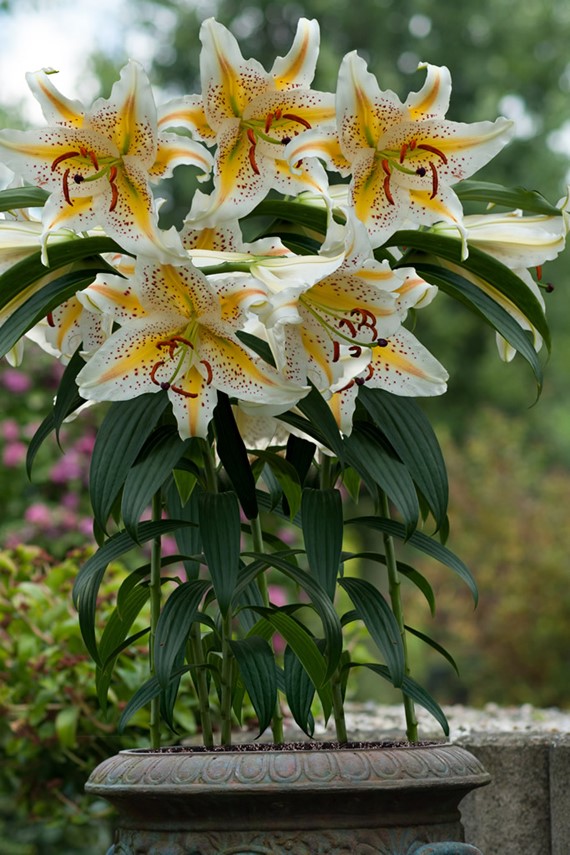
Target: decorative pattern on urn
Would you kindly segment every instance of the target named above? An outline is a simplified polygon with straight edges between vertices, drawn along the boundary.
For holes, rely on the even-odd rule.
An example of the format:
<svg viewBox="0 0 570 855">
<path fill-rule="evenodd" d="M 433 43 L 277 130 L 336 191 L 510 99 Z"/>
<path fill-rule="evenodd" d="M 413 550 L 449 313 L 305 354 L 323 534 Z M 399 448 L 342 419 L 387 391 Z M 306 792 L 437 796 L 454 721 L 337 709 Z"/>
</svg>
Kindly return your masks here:
<svg viewBox="0 0 570 855">
<path fill-rule="evenodd" d="M 294 782 L 300 787 L 325 784 L 334 788 L 355 783 L 365 786 L 387 781 L 434 781 L 460 777 L 486 774 L 480 763 L 470 754 L 443 744 L 429 749 L 416 748 L 404 752 L 387 748 L 373 752 L 363 750 L 343 751 L 286 752 L 200 753 L 178 753 L 155 755 L 147 753 L 123 752 L 102 764 L 91 776 L 87 788 L 92 793 L 101 786 L 106 789 L 123 786 L 149 786 L 170 788 L 185 785 L 216 787 L 246 787 L 264 785 L 289 785 Z"/>
</svg>

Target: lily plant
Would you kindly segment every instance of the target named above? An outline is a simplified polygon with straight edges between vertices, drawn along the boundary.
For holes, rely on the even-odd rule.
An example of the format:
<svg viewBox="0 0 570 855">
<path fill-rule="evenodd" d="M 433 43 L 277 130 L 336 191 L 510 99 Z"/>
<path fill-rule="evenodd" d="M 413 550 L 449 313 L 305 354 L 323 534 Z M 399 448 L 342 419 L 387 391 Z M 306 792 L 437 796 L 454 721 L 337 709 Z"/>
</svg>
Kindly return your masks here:
<svg viewBox="0 0 570 855">
<path fill-rule="evenodd" d="M 447 297 L 457 301 L 497 337 L 499 356 L 508 361 L 518 352 L 541 385 L 540 349 L 550 347 L 540 268 L 566 245 L 565 201 L 553 206 L 538 193 L 473 181 L 472 176 L 507 145 L 515 129 L 505 118 L 465 125 L 446 119 L 451 89 L 449 69 L 425 64 L 425 84 L 404 101 L 382 88 L 355 51 L 343 58 L 335 94 L 311 89 L 319 48 L 318 22 L 301 19 L 290 51 L 267 72 L 255 59 L 245 60 L 233 35 L 212 18 L 201 25 L 201 92 L 156 105 L 150 82 L 139 63 L 129 61 L 109 97 L 86 106 L 59 93 L 52 70 L 34 71 L 26 79 L 46 118 L 44 129 L 0 131 L 0 159 L 15 175 L 0 199 L 0 354 L 15 363 L 26 359 L 25 339 L 31 339 L 66 365 L 53 405 L 29 447 L 28 470 L 44 440 L 88 405 L 102 410 L 91 466 L 90 491 L 97 548 L 78 573 L 73 592 L 84 641 L 97 666 L 97 691 L 103 708 L 110 702 L 115 669 L 130 646 L 148 636 L 149 674 L 121 714 L 120 728 L 149 704 L 151 745 L 158 748 L 166 725 L 172 729 L 179 685 L 194 687 L 198 723 L 205 745 L 229 744 L 247 709 L 254 708 L 260 733 L 271 727 L 274 742 L 282 742 L 284 710 L 311 737 L 317 716 L 334 719 L 339 742 L 348 741 L 343 707 L 354 669 L 367 668 L 402 692 L 409 741 L 418 739 L 416 704 L 426 708 L 448 734 L 447 720 L 439 704 L 413 677 L 408 638 L 420 639 L 456 667 L 451 653 L 404 621 L 405 586 L 418 588 L 433 612 L 436 598 L 428 577 L 398 556 L 400 545 L 444 563 L 477 598 L 476 580 L 448 545 L 448 481 L 438 438 L 417 399 L 445 394 L 449 373 L 413 332 L 418 311 L 434 312 Z M 190 198 L 182 228 L 163 229 L 154 185 L 176 180 L 175 166 L 194 166 L 204 187 Z M 96 600 L 109 563 L 150 543 L 150 557 L 124 576 L 113 617 L 101 627 Z M 357 657 L 349 640 L 356 626 L 371 640 L 371 659 Z M 166 535 L 176 539 L 176 554 L 163 549 Z"/>
</svg>

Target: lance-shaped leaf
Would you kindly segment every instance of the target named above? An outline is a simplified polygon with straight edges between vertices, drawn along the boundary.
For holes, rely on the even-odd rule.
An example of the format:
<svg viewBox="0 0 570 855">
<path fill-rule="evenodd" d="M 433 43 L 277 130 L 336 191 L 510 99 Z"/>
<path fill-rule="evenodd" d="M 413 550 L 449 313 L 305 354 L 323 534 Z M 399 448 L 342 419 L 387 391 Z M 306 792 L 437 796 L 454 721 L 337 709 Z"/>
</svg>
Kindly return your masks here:
<svg viewBox="0 0 570 855">
<path fill-rule="evenodd" d="M 403 231 L 398 233 L 398 238 L 393 237 L 387 242 L 387 246 L 396 245 L 400 246 L 404 245 L 409 249 L 418 249 L 431 255 L 432 259 L 414 259 L 413 263 L 417 272 L 430 281 L 425 273 L 441 274 L 445 272 L 445 267 L 432 265 L 433 257 L 444 259 L 454 265 L 460 264 L 464 271 L 469 272 L 490 285 L 514 304 L 538 331 L 549 348 L 550 344 L 550 333 L 543 309 L 539 301 L 529 288 L 521 286 L 520 278 L 511 270 L 492 256 L 475 247 L 470 247 L 468 258 L 461 260 L 461 240 L 433 233 L 416 231 Z M 470 302 L 466 294 L 462 302 L 477 304 L 469 289 Z M 445 277 L 441 287 L 448 291 L 451 286 L 446 285 Z M 460 299 L 461 289 L 454 291 L 454 296 Z M 407 258 L 402 264 L 409 264 L 411 258 Z"/>
<path fill-rule="evenodd" d="M 382 431 L 399 456 L 410 475 L 425 498 L 436 522 L 437 528 L 441 527 L 446 518 L 449 492 L 446 468 L 439 444 L 429 420 L 414 399 L 390 394 L 384 390 L 368 388 L 365 384 L 359 388 L 359 399 L 371 417 Z"/>
<path fill-rule="evenodd" d="M 497 332 L 516 350 L 522 355 L 532 368 L 539 390 L 542 388 L 543 375 L 542 367 L 534 348 L 531 334 L 521 327 L 519 323 L 500 305 L 490 296 L 467 279 L 452 272 L 430 265 L 417 264 L 417 269 L 425 278 L 466 305 L 469 309 L 480 317 L 493 329 Z M 546 340 L 548 347 L 549 333 Z"/>
<path fill-rule="evenodd" d="M 362 422 L 354 423 L 353 431 L 344 441 L 346 459 L 359 473 L 372 491 L 373 495 L 377 494 L 376 485 L 384 491 L 402 515 L 408 536 L 417 526 L 419 515 L 419 505 L 414 484 L 409 472 L 403 463 L 397 459 L 375 426 Z"/>
<path fill-rule="evenodd" d="M 315 444 L 292 434 L 290 434 L 288 438 L 285 458 L 297 471 L 301 485 L 303 486 L 315 456 L 316 448 Z"/>
<path fill-rule="evenodd" d="M 304 542 L 311 573 L 332 600 L 334 599 L 341 556 L 343 535 L 343 518 L 342 501 L 339 490 L 334 489 L 320 490 L 305 488 L 302 495 L 301 513 Z"/>
<path fill-rule="evenodd" d="M 142 514 L 150 504 L 153 496 L 162 486 L 185 451 L 188 441 L 183 441 L 173 426 L 163 426 L 152 433 L 147 442 L 141 457 L 128 473 L 124 485 L 121 508 L 121 514 L 127 532 L 136 540 L 139 521 Z"/>
<path fill-rule="evenodd" d="M 414 680 L 412 678 L 405 676 L 402 683 L 401 689 L 405 694 L 429 712 L 438 722 L 442 728 L 446 736 L 449 736 L 449 724 L 443 711 L 431 695 Z M 391 674 L 386 666 L 374 663 L 359 663 L 351 662 L 348 667 L 365 667 L 387 680 L 387 681 L 392 682 Z"/>
<path fill-rule="evenodd" d="M 196 619 L 199 606 L 203 598 L 210 587 L 210 582 L 203 580 L 194 580 L 180 585 L 171 593 L 163 607 L 157 624 L 154 648 L 154 664 L 156 676 L 162 688 L 167 688 L 178 655 L 188 639 L 191 627 Z"/>
<path fill-rule="evenodd" d="M 138 544 L 125 532 L 119 532 L 110 538 L 87 561 L 80 569 L 73 586 L 73 602 L 78 611 L 80 628 L 86 648 L 96 663 L 101 664 L 95 633 L 95 618 L 99 588 L 108 564 L 123 555 Z M 188 525 L 184 521 L 176 520 L 144 522 L 139 528 L 139 542 L 143 543 L 174 531 L 180 526 Z"/>
<path fill-rule="evenodd" d="M 216 433 L 216 449 L 226 472 L 239 499 L 243 510 L 248 519 L 254 519 L 258 514 L 255 487 L 255 482 L 245 446 L 235 420 L 228 396 L 218 391 L 218 402 L 213 412 L 214 422 Z"/>
<path fill-rule="evenodd" d="M 271 611 L 266 609 L 264 613 L 267 620 L 283 637 L 299 661 L 312 685 L 316 690 L 322 705 L 325 721 L 329 718 L 332 707 L 332 692 L 327 672 L 326 661 L 317 643 L 304 626 L 280 608 Z M 308 691 L 306 684 L 298 684 L 303 693 Z M 297 697 L 298 704 L 293 704 L 298 706 L 301 701 L 301 697 Z"/>
<path fill-rule="evenodd" d="M 285 558 L 274 553 L 270 554 L 264 554 L 244 551 L 243 555 L 255 559 L 253 573 L 257 572 L 258 564 L 272 566 L 279 570 L 303 588 L 309 597 L 322 622 L 326 645 L 327 663 L 326 680 L 330 679 L 338 665 L 342 651 L 342 632 L 339 618 L 330 599 L 322 587 L 311 575 L 297 567 Z M 243 574 L 243 583 L 250 579 L 247 572 Z M 268 614 L 266 619 L 270 619 Z"/>
<path fill-rule="evenodd" d="M 478 599 L 478 592 L 476 583 L 467 566 L 449 549 L 421 532 L 417 531 L 408 538 L 408 543 L 427 555 L 434 558 L 454 571 L 463 580 L 470 590 L 476 606 Z M 396 521 L 380 517 L 371 517 L 367 516 L 346 520 L 345 525 L 353 524 L 366 526 L 402 540 L 406 539 L 406 535 L 404 527 Z"/>
<path fill-rule="evenodd" d="M 335 454 L 339 459 L 343 460 L 343 450 L 344 448 L 341 435 L 331 410 L 317 388 L 313 386 L 309 394 L 298 402 L 297 407 L 325 438 L 325 443 Z M 287 417 L 282 419 L 287 421 Z"/>
<path fill-rule="evenodd" d="M 314 719 L 311 712 L 311 708 L 315 694 L 315 687 L 303 665 L 291 647 L 287 645 L 284 654 L 284 687 L 288 705 L 295 721 L 298 725 L 310 738 L 314 735 Z"/>
<path fill-rule="evenodd" d="M 269 468 L 279 485 L 281 492 L 285 495 L 290 515 L 295 516 L 299 509 L 301 502 L 301 487 L 298 475 L 297 470 L 280 455 L 269 451 L 255 450 L 255 454 L 258 459 L 263 460 Z"/>
<path fill-rule="evenodd" d="M 121 734 L 131 718 L 164 691 L 157 678 L 153 676 L 142 685 L 137 690 L 129 701 L 122 714 L 118 724 L 118 732 Z M 184 666 L 173 672 L 171 677 L 172 681 L 179 679 L 184 674 L 191 670 L 195 666 Z"/>
<path fill-rule="evenodd" d="M 394 686 L 400 687 L 404 678 L 405 664 L 405 656 L 402 638 L 398 624 L 390 608 L 381 593 L 370 583 L 363 579 L 348 577 L 344 576 L 338 583 L 346 591 L 354 606 L 358 616 L 363 622 L 368 632 L 380 651 L 383 655 L 391 676 L 391 680 Z"/>
<path fill-rule="evenodd" d="M 270 724 L 277 700 L 277 686 L 276 671 L 273 651 L 266 640 L 258 636 L 251 636 L 245 639 L 230 642 L 231 648 L 237 662 L 241 678 L 252 703 L 258 720 L 259 734 L 263 733 Z"/>
<path fill-rule="evenodd" d="M 403 562 L 397 560 L 396 564 L 398 572 L 406 578 L 422 592 L 429 606 L 432 617 L 435 613 L 435 595 L 432 587 L 426 578 L 414 568 Z M 357 553 L 343 553 L 342 560 L 344 562 L 356 559 L 361 559 L 387 564 L 387 560 L 385 555 L 381 553 L 365 552 Z"/>
<path fill-rule="evenodd" d="M 100 527 L 105 530 L 108 518 L 115 501 L 135 460 L 168 404 L 168 399 L 165 393 L 159 392 L 155 394 L 150 393 L 125 401 L 116 402 L 111 405 L 99 430 L 93 451 L 89 477 L 91 502 L 95 518 Z"/>
<path fill-rule="evenodd" d="M 192 524 L 184 528 L 177 529 L 175 536 L 178 549 L 187 556 L 199 555 L 202 550 L 202 542 L 198 523 L 199 513 L 199 496 L 202 488 L 196 486 L 187 502 L 183 504 L 180 498 L 178 488 L 173 479 L 165 491 L 166 506 L 169 517 L 184 520 Z M 190 580 L 198 577 L 200 565 L 196 559 L 185 559 L 183 563 L 187 579 Z"/>
<path fill-rule="evenodd" d="M 93 263 L 92 266 L 86 266 L 63 275 L 55 279 L 33 294 L 8 317 L 0 329 L 0 357 L 5 356 L 24 334 L 43 319 L 63 302 L 75 295 L 75 293 L 91 284 L 98 272 L 108 271 L 108 265 Z"/>
<path fill-rule="evenodd" d="M 492 183 L 473 180 L 465 180 L 453 186 L 457 196 L 464 202 L 483 202 L 487 207 L 490 203 L 511 209 L 520 209 L 527 212 L 548 215 L 560 215 L 560 209 L 550 203 L 539 192 L 521 187 L 508 188 Z"/>
<path fill-rule="evenodd" d="M 19 188 L 8 188 L 0 192 L 0 211 L 3 212 L 22 208 L 35 207 L 42 207 L 45 203 L 49 195 L 45 190 L 37 187 L 27 186 Z"/>
<path fill-rule="evenodd" d="M 199 523 L 202 536 L 202 544 L 214 590 L 222 617 L 227 614 L 237 582 L 240 558 L 240 538 L 241 534 L 239 505 L 236 494 L 232 492 L 224 493 L 202 493 L 199 502 Z"/>
<path fill-rule="evenodd" d="M 452 655 L 440 644 L 430 637 L 416 629 L 406 625 L 406 629 L 407 631 L 421 640 L 445 658 L 459 677 L 459 669 Z"/>
</svg>

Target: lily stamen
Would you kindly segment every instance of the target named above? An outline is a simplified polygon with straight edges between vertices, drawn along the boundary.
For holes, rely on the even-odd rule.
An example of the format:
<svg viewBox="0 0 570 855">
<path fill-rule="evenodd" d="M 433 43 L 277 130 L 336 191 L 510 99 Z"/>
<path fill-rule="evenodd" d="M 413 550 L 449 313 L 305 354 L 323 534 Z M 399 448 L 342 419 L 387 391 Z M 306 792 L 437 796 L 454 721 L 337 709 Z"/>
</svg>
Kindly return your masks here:
<svg viewBox="0 0 570 855">
<path fill-rule="evenodd" d="M 352 358 L 357 358 L 361 356 L 362 352 L 362 348 L 358 345 L 352 345 L 348 347 L 348 349 Z"/>
<path fill-rule="evenodd" d="M 281 118 L 296 122 L 302 125 L 307 129 L 311 129 L 312 127 L 308 121 L 302 117 L 295 114 L 287 113 L 283 113 Z"/>
<path fill-rule="evenodd" d="M 340 357 L 340 345 L 338 341 L 337 340 L 333 340 L 333 357 L 332 362 L 335 363 L 339 361 Z"/>
<path fill-rule="evenodd" d="M 357 330 L 361 331 L 363 327 L 370 329 L 375 339 L 377 337 L 376 316 L 371 311 L 358 307 L 351 310 L 351 316 L 360 315 L 361 319 L 357 326 Z"/>
<path fill-rule="evenodd" d="M 200 364 L 204 365 L 207 372 L 206 385 L 210 385 L 213 380 L 213 373 L 211 365 L 207 360 L 200 360 Z"/>
<path fill-rule="evenodd" d="M 444 164 L 448 164 L 448 160 L 445 154 L 439 149 L 435 147 L 428 144 L 417 144 L 417 148 L 433 153 L 440 157 Z"/>
<path fill-rule="evenodd" d="M 53 172 L 57 167 L 60 163 L 66 160 L 80 155 L 80 151 L 71 151 L 66 153 L 62 154 L 55 158 L 51 165 L 51 171 Z"/>
<path fill-rule="evenodd" d="M 437 170 L 434 163 L 430 161 L 429 164 L 432 174 L 432 192 L 430 196 L 430 200 L 431 199 L 435 198 L 438 188 L 438 180 L 439 182 Z"/>
<path fill-rule="evenodd" d="M 62 178 L 63 188 L 63 194 L 66 202 L 71 206 L 73 206 L 73 202 L 70 196 L 68 182 L 69 175 L 71 170 L 69 168 L 65 170 Z"/>
<path fill-rule="evenodd" d="M 257 141 L 255 136 L 255 132 L 249 127 L 247 130 L 247 136 L 251 144 L 249 150 L 248 155 L 251 167 L 255 174 L 260 174 L 260 171 L 256 161 L 255 153 Z"/>
<path fill-rule="evenodd" d="M 355 325 L 350 320 L 346 318 L 342 318 L 339 322 L 339 327 L 347 326 L 349 330 L 350 334 L 352 338 L 356 338 L 357 332 Z"/>
<path fill-rule="evenodd" d="M 198 394 L 187 391 L 178 386 L 173 385 L 169 386 L 172 391 L 185 397 L 194 399 L 198 397 Z"/>
</svg>

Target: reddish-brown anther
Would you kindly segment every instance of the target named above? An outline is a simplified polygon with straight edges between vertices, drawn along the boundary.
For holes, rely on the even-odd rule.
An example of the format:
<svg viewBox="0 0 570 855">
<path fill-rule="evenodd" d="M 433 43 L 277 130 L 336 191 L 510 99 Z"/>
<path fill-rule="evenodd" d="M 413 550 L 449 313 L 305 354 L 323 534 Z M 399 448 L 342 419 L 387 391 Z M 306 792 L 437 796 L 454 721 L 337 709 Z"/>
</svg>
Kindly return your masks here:
<svg viewBox="0 0 570 855">
<path fill-rule="evenodd" d="M 53 172 L 61 162 L 74 157 L 79 156 L 80 152 L 78 151 L 71 151 L 66 153 L 62 154 L 55 158 L 51 165 L 51 171 Z"/>
<path fill-rule="evenodd" d="M 428 144 L 417 144 L 417 148 L 436 154 L 437 156 L 441 158 L 444 164 L 448 164 L 448 160 L 445 154 L 439 149 L 435 147 Z"/>
<path fill-rule="evenodd" d="M 430 196 L 431 199 L 435 198 L 438 188 L 438 175 L 437 170 L 434 163 L 430 161 L 429 164 L 431 170 L 432 176 L 432 192 Z"/>
</svg>

